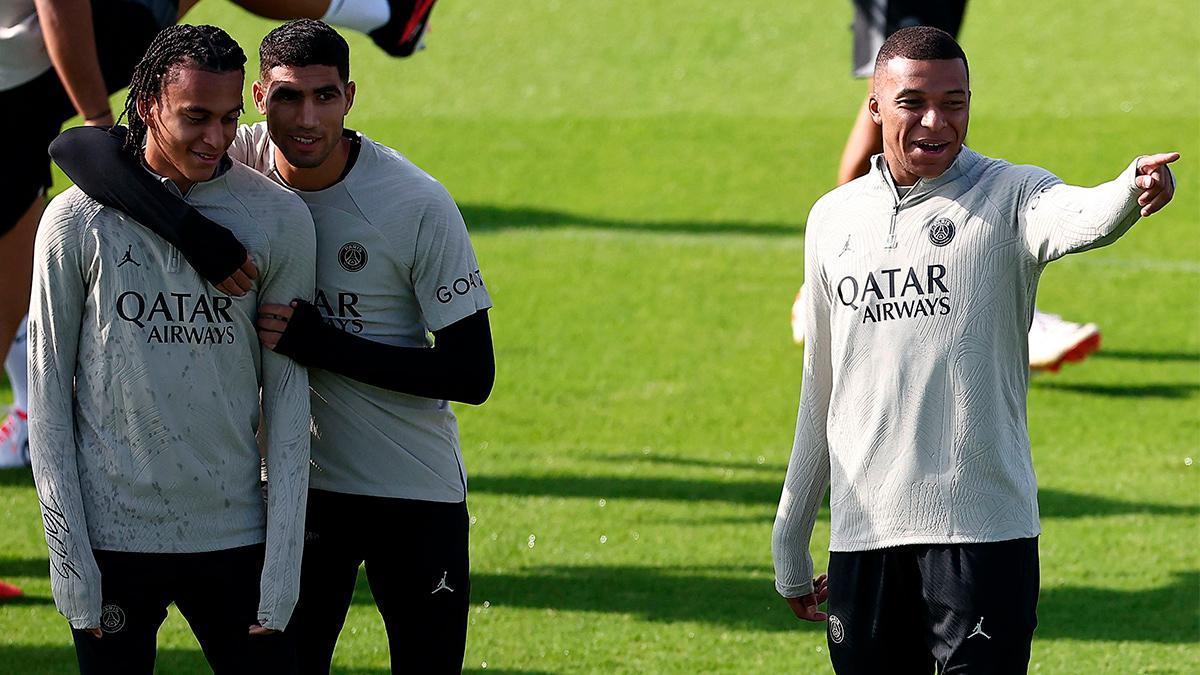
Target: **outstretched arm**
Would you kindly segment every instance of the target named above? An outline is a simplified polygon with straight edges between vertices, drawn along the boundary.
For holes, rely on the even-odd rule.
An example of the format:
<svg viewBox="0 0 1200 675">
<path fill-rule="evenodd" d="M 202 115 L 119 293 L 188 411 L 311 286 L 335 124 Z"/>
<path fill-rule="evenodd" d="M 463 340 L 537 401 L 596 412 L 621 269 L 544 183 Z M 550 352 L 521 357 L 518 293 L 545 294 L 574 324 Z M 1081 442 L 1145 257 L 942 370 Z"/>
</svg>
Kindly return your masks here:
<svg viewBox="0 0 1200 675">
<path fill-rule="evenodd" d="M 224 293 L 241 297 L 247 292 L 258 273 L 245 248 L 228 229 L 212 221 L 174 194 L 139 165 L 136 159 L 122 149 L 127 129 L 118 127 L 75 127 L 65 131 L 50 144 L 50 155 L 72 181 L 86 193 L 104 205 L 120 210 L 176 247 L 203 277 Z"/>
<path fill-rule="evenodd" d="M 489 397 L 495 378 L 495 364 L 487 310 L 481 310 L 433 333 L 435 340 L 432 348 L 418 348 L 387 345 L 350 334 L 325 322 L 314 305 L 296 300 L 291 306 L 263 305 L 260 309 L 258 323 L 260 339 L 267 348 L 291 357 L 306 366 L 330 371 L 373 386 L 421 397 L 449 400 L 479 405 Z"/>
<path fill-rule="evenodd" d="M 1019 220 L 1027 249 L 1041 263 L 1053 261 L 1064 255 L 1102 247 L 1112 243 L 1128 231 L 1139 218 L 1149 216 L 1161 209 L 1172 199 L 1175 186 L 1174 179 L 1167 165 L 1179 159 L 1178 152 L 1138 157 L 1116 179 L 1091 188 L 1068 185 L 1046 172 L 1038 182 L 1032 183 L 1022 202 Z"/>
</svg>

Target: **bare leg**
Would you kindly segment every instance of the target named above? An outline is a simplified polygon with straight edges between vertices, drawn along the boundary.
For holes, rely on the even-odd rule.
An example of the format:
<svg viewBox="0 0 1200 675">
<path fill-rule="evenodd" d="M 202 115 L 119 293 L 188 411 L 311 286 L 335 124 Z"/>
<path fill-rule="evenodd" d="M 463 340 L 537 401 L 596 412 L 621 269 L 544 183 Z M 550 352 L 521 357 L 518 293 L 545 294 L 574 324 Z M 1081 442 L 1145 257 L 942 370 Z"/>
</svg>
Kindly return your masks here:
<svg viewBox="0 0 1200 675">
<path fill-rule="evenodd" d="M 869 161 L 871 156 L 882 152 L 883 146 L 880 128 L 872 121 L 865 99 L 849 136 L 842 156 L 838 174 L 838 184 L 840 185 L 866 174 L 870 167 Z M 868 78 L 868 92 L 871 91 L 871 80 Z"/>
<path fill-rule="evenodd" d="M 6 352 L 11 343 L 23 318 L 28 311 L 31 288 L 33 261 L 32 250 L 38 222 L 45 204 L 44 196 L 38 195 L 33 203 L 12 229 L 0 237 L 0 270 L 3 270 L 5 289 L 0 295 L 0 344 Z"/>
</svg>

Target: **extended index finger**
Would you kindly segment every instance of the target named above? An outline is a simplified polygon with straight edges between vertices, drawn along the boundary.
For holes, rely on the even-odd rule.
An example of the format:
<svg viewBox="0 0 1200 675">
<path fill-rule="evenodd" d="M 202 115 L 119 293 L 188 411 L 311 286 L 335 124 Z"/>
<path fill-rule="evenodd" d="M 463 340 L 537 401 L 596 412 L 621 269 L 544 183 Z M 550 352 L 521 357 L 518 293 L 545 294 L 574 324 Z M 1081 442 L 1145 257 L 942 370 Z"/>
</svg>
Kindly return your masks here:
<svg viewBox="0 0 1200 675">
<path fill-rule="evenodd" d="M 1138 163 L 1138 171 L 1142 173 L 1147 173 L 1167 164 L 1177 161 L 1181 155 L 1177 152 L 1169 152 L 1150 155 L 1141 158 Z"/>
</svg>

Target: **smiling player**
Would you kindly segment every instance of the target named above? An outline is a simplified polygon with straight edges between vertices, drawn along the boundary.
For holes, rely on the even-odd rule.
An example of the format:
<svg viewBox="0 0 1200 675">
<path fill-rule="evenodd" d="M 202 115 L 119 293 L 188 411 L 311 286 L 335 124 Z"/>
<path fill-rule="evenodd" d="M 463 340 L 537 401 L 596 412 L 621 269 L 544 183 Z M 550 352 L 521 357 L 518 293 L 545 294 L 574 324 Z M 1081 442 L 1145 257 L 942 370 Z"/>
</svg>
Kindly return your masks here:
<svg viewBox="0 0 1200 675">
<path fill-rule="evenodd" d="M 265 345 L 310 366 L 315 430 L 301 597 L 291 631 L 296 637 L 303 669 L 326 673 L 352 597 L 359 567 L 365 562 L 368 580 L 387 629 L 394 671 L 457 673 L 462 666 L 470 590 L 465 476 L 456 420 L 447 400 L 478 404 L 489 398 L 495 371 L 487 311 L 491 304 L 461 215 L 445 188 L 398 153 L 343 125 L 358 92 L 349 77 L 349 47 L 335 31 L 321 22 L 302 20 L 285 24 L 266 35 L 260 48 L 261 78 L 253 86 L 254 101 L 267 122 L 241 128 L 231 155 L 296 192 L 308 206 L 317 225 L 317 291 L 313 303 L 269 304 L 260 307 L 259 334 Z M 57 161 L 82 188 L 101 201 L 120 205 L 175 244 L 199 267 L 215 251 L 193 245 L 197 233 L 225 231 L 137 172 L 114 149 L 114 137 L 99 129 L 77 128 L 64 133 L 51 149 Z"/>
<path fill-rule="evenodd" d="M 883 45 L 876 60 L 870 115 L 882 128 L 884 153 L 874 157 L 871 172 L 821 197 L 810 212 L 805 250 L 807 337 L 802 391 L 794 445 L 772 535 L 777 588 L 800 619 L 827 620 L 830 655 L 837 673 L 938 672 L 1016 673 L 1025 671 L 1036 621 L 1039 515 L 1026 421 L 1028 332 L 1038 279 L 1047 264 L 1063 256 L 1113 243 L 1140 218 L 1159 211 L 1173 197 L 1174 181 L 1166 165 L 1179 157 L 1173 153 L 1136 158 L 1115 180 L 1093 188 L 1070 187 L 1045 170 L 989 158 L 964 147 L 971 97 L 966 56 L 950 35 L 932 27 L 896 31 Z M 808 543 L 827 487 L 830 491 L 831 532 L 829 573 L 814 579 Z M 828 597 L 828 614 L 817 608 Z"/>
</svg>

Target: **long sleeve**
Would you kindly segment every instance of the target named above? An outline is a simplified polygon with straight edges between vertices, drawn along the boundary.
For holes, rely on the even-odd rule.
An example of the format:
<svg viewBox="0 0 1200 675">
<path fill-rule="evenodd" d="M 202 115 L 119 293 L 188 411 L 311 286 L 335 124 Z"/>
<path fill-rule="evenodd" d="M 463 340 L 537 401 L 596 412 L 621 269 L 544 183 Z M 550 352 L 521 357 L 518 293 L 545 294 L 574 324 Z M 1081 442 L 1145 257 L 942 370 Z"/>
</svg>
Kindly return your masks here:
<svg viewBox="0 0 1200 675">
<path fill-rule="evenodd" d="M 1136 159 L 1116 179 L 1091 188 L 1068 185 L 1051 174 L 1038 169 L 1037 180 L 1030 180 L 1020 207 L 1019 221 L 1026 248 L 1042 265 L 1065 255 L 1110 245 L 1128 231 L 1141 215 L 1137 200 L 1140 190 L 1135 183 Z"/>
<path fill-rule="evenodd" d="M 326 370 L 377 387 L 421 397 L 458 401 L 475 405 L 483 403 L 490 393 L 495 377 L 495 364 L 487 310 L 481 310 L 435 332 L 435 345 L 431 348 L 393 346 L 350 334 L 326 323 L 316 308 L 309 303 L 297 303 L 293 316 L 275 351 L 296 359 L 305 366 Z"/>
<path fill-rule="evenodd" d="M 75 629 L 99 627 L 101 610 L 101 578 L 90 544 L 77 460 L 74 405 L 74 382 L 79 337 L 86 303 L 86 289 L 82 270 L 78 219 L 86 216 L 71 209 L 71 194 L 55 198 L 41 220 L 35 244 L 33 285 L 28 326 L 29 353 L 30 453 L 50 557 L 51 590 L 58 609 Z"/>
<path fill-rule="evenodd" d="M 293 360 L 263 348 L 262 353 L 262 393 L 268 485 L 266 552 L 260 586 L 259 623 L 266 628 L 281 630 L 286 628 L 298 597 L 310 455 L 310 409 L 307 371 Z M 286 304 L 294 298 L 311 298 L 315 284 L 315 233 L 306 209 L 298 208 L 285 235 L 272 239 L 270 266 L 264 273 L 259 298 L 261 302 Z"/>
<path fill-rule="evenodd" d="M 832 384 L 830 313 L 831 305 L 828 290 L 817 256 L 816 211 L 815 206 L 809 218 L 808 234 L 805 246 L 805 335 L 802 389 L 793 446 L 772 534 L 772 554 L 775 570 L 777 591 L 785 597 L 798 597 L 812 593 L 813 563 L 809 548 L 814 525 L 829 484 L 830 472 L 827 423 Z"/>
<path fill-rule="evenodd" d="M 107 128 L 85 126 L 66 129 L 50 144 L 50 155 L 70 179 L 88 195 L 102 204 L 120 210 L 177 248 L 197 272 L 212 284 L 218 284 L 240 268 L 247 254 L 246 249 L 228 229 L 210 220 L 167 188 L 139 165 L 133 157 L 121 148 L 127 129 L 119 126 Z"/>
</svg>

